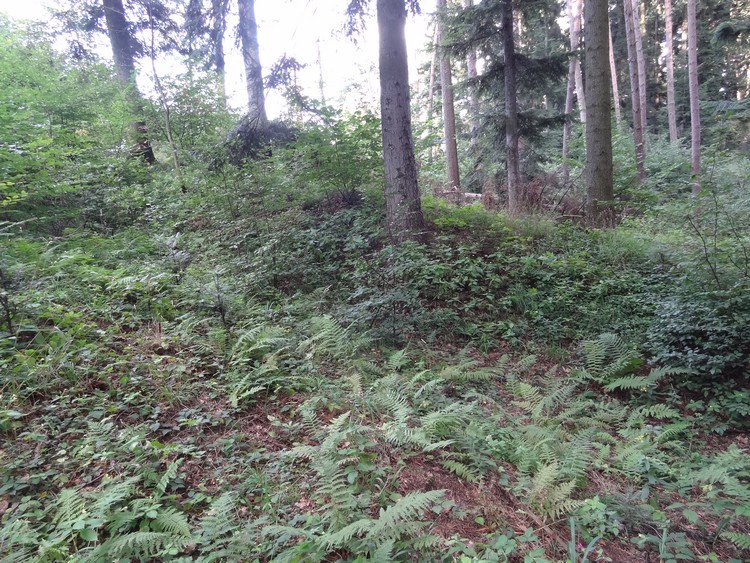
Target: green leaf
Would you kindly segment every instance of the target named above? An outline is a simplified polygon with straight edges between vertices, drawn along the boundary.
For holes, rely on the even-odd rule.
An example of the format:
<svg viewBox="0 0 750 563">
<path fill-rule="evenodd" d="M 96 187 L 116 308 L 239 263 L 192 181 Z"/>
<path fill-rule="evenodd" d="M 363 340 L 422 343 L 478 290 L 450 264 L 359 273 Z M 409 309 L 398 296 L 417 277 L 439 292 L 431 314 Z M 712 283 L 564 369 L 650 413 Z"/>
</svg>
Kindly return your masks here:
<svg viewBox="0 0 750 563">
<path fill-rule="evenodd" d="M 98 539 L 98 534 L 94 529 L 90 528 L 85 528 L 79 531 L 79 537 L 85 541 L 92 542 L 96 542 Z"/>
<path fill-rule="evenodd" d="M 700 517 L 695 511 L 689 509 L 685 509 L 684 511 L 683 509 L 683 515 L 689 522 L 693 524 L 697 524 L 701 522 Z"/>
</svg>

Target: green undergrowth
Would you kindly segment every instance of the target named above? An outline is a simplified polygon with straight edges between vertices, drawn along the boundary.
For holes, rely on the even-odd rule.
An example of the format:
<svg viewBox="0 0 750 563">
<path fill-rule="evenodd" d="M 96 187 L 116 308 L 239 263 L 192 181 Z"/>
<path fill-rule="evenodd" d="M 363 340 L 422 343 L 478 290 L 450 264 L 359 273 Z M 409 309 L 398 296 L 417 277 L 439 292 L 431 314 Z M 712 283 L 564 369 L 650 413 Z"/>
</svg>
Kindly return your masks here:
<svg viewBox="0 0 750 563">
<path fill-rule="evenodd" d="M 742 354 L 722 360 L 723 348 L 704 347 L 705 362 L 671 342 L 669 319 L 686 296 L 675 289 L 681 271 L 673 239 L 644 236 L 636 225 L 609 232 L 591 231 L 543 218 L 511 219 L 472 207 L 457 209 L 429 198 L 424 205 L 433 227 L 423 242 L 390 247 L 382 233 L 381 196 L 369 189 L 295 193 L 273 159 L 243 168 L 195 175 L 186 193 L 163 179 L 126 195 L 148 210 L 135 224 L 125 212 L 97 222 L 79 219 L 60 231 L 54 217 L 23 228 L 3 225 L 0 363 L 0 554 L 4 561 L 487 561 L 562 562 L 646 560 L 743 561 L 750 555 L 750 461 L 741 429 L 749 399 L 737 383 Z M 726 311 L 723 327 L 694 337 L 717 340 L 737 322 L 730 302 L 712 303 Z M 719 397 L 705 391 L 704 366 L 726 383 Z M 107 210 L 114 191 L 89 198 L 89 208 Z"/>
</svg>

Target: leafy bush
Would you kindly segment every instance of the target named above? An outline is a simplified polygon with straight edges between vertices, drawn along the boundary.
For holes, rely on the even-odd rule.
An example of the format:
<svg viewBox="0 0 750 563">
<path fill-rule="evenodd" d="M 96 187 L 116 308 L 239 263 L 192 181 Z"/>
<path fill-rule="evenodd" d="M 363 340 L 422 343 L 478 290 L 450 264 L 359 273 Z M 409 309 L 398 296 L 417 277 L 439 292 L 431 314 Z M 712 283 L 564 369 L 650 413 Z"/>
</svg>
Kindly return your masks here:
<svg viewBox="0 0 750 563">
<path fill-rule="evenodd" d="M 732 290 L 703 292 L 685 291 L 662 302 L 656 313 L 656 319 L 648 334 L 647 346 L 652 355 L 652 361 L 660 365 L 678 366 L 692 369 L 696 375 L 674 382 L 693 390 L 716 390 L 746 383 L 750 364 L 750 288 L 741 286 Z"/>
</svg>

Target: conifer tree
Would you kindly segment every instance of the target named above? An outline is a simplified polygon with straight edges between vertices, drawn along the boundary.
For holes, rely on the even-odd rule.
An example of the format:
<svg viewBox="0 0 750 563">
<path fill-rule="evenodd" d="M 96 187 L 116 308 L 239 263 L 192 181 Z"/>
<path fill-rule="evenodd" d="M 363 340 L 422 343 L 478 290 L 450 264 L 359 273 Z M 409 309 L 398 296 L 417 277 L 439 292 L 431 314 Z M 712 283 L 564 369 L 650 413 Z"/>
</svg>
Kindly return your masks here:
<svg viewBox="0 0 750 563">
<path fill-rule="evenodd" d="M 587 112 L 586 133 L 586 169 L 585 173 L 587 196 L 586 212 L 588 222 L 595 225 L 613 224 L 613 211 L 611 207 L 613 198 L 613 163 L 611 130 L 609 45 L 608 0 L 586 0 L 585 9 L 585 63 Z"/>
</svg>

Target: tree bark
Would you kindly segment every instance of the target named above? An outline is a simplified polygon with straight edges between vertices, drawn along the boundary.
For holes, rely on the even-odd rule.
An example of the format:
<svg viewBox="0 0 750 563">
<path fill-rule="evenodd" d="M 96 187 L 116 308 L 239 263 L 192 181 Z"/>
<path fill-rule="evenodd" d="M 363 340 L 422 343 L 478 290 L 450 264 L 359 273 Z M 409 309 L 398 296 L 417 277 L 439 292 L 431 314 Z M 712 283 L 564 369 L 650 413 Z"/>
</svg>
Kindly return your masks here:
<svg viewBox="0 0 750 563">
<path fill-rule="evenodd" d="M 460 178 L 457 148 L 454 100 L 450 56 L 443 50 L 440 54 L 440 68 L 443 114 L 444 144 L 445 148 L 447 171 L 447 177 L 450 188 L 455 188 L 460 192 Z M 447 7 L 447 0 L 438 0 L 437 6 L 439 12 L 437 26 L 438 34 L 437 41 L 441 49 L 443 41 L 443 24 L 442 19 L 445 15 Z"/>
<path fill-rule="evenodd" d="M 103 0 L 103 6 L 107 29 L 118 79 L 122 87 L 131 88 L 137 93 L 138 92 L 131 34 L 124 10 L 122 0 Z"/>
<path fill-rule="evenodd" d="M 633 13 L 631 0 L 623 0 L 623 4 L 625 13 L 625 24 L 627 39 L 628 62 L 631 91 L 631 102 L 633 122 L 633 131 L 637 172 L 637 177 L 639 182 L 644 181 L 646 176 L 645 167 L 645 158 L 644 133 L 642 125 L 641 106 L 641 98 L 639 84 L 636 41 L 635 37 Z"/>
<path fill-rule="evenodd" d="M 506 153 L 506 159 L 508 190 L 508 202 L 509 214 L 514 215 L 520 213 L 524 204 L 520 178 L 517 94 L 516 67 L 513 22 L 513 5 L 512 0 L 503 0 L 502 30 L 503 34 L 505 103 Z"/>
<path fill-rule="evenodd" d="M 698 60 L 696 0 L 687 0 L 688 37 L 688 66 L 691 120 L 691 156 L 693 180 L 693 193 L 697 194 L 702 190 L 699 177 L 701 172 L 701 133 L 699 99 Z"/>
<path fill-rule="evenodd" d="M 224 42 L 224 34 L 226 26 L 226 0 L 212 0 L 213 24 L 210 32 L 213 51 L 212 61 L 216 78 L 217 89 L 222 105 L 226 106 L 226 90 L 225 67 Z"/>
<path fill-rule="evenodd" d="M 622 116 L 620 104 L 620 99 L 618 79 L 617 70 L 614 52 L 614 48 L 611 30 L 611 23 L 610 21 L 608 26 L 609 30 L 609 52 L 610 70 L 612 86 L 612 90 L 617 127 L 621 128 Z"/>
<path fill-rule="evenodd" d="M 571 59 L 569 66 L 566 94 L 565 109 L 566 120 L 563 127 L 562 168 L 562 174 L 564 183 L 568 183 L 570 178 L 569 171 L 570 143 L 572 131 L 572 127 L 570 121 L 570 116 L 573 110 L 575 85 L 575 65 Z"/>
<path fill-rule="evenodd" d="M 381 93 L 381 116 L 385 174 L 386 180 L 385 194 L 388 231 L 395 243 L 418 237 L 425 226 L 422 214 L 411 128 L 411 115 L 408 73 L 408 59 L 405 36 L 406 7 L 403 0 L 377 0 L 377 14 L 379 33 L 379 70 Z"/>
<path fill-rule="evenodd" d="M 641 28 L 641 22 L 639 0 L 629 0 L 632 2 L 633 24 L 633 30 L 635 38 L 637 67 L 639 88 L 641 115 L 641 127 L 643 132 L 644 154 L 647 149 L 647 138 L 648 126 L 647 128 L 648 116 L 647 77 L 645 57 L 643 47 L 643 36 Z"/>
<path fill-rule="evenodd" d="M 107 29 L 118 79 L 120 83 L 125 90 L 133 111 L 137 115 L 142 114 L 141 96 L 137 84 L 133 46 L 133 40 L 123 6 L 122 0 L 103 0 L 103 7 Z M 132 138 L 135 144 L 131 151 L 132 155 L 141 157 L 149 164 L 156 162 L 155 155 L 149 141 L 146 121 L 137 121 L 132 124 Z"/>
<path fill-rule="evenodd" d="M 469 108 L 470 114 L 469 118 L 471 131 L 470 134 L 470 142 L 473 150 L 477 142 L 477 135 L 479 127 L 479 118 L 480 110 L 479 99 L 476 86 L 471 85 L 468 90 L 469 100 Z M 476 79 L 478 75 L 477 68 L 477 60 L 476 51 L 471 47 L 467 53 L 466 61 L 467 67 L 467 76 L 469 80 Z M 473 0 L 464 0 L 464 8 L 467 9 L 473 7 Z"/>
<path fill-rule="evenodd" d="M 585 124 L 587 114 L 585 93 L 583 79 L 582 67 L 580 59 L 582 18 L 583 0 L 567 0 L 567 4 L 569 19 L 571 50 L 575 53 L 575 57 L 571 60 L 575 73 L 575 91 L 578 102 L 580 121 Z"/>
<path fill-rule="evenodd" d="M 673 47 L 673 38 L 674 32 L 673 21 L 672 0 L 665 0 L 665 50 L 666 54 L 665 58 L 666 66 L 667 92 L 667 107 L 670 140 L 673 144 L 678 141 L 678 135 L 676 117 L 675 82 L 674 76 Z"/>
<path fill-rule="evenodd" d="M 436 19 L 432 42 L 432 47 L 433 49 L 430 70 L 428 97 L 428 107 L 427 124 L 431 135 L 433 128 L 432 120 L 434 112 L 435 84 L 437 62 L 438 40 L 438 30 L 439 26 Z M 432 165 L 434 153 L 434 146 L 431 141 L 428 153 L 428 163 Z"/>
<path fill-rule="evenodd" d="M 601 226 L 614 224 L 614 215 L 612 207 L 613 197 L 613 162 L 611 130 L 609 45 L 608 0 L 587 0 L 585 6 L 585 61 L 587 113 L 586 132 L 586 148 L 587 158 L 585 175 L 587 192 L 587 219 L 590 224 Z"/>
<path fill-rule="evenodd" d="M 238 0 L 239 20 L 239 33 L 242 53 L 246 76 L 246 86 L 248 97 L 248 114 L 251 119 L 256 121 L 258 126 L 265 126 L 268 122 L 265 106 L 265 99 L 258 41 L 257 24 L 255 13 L 255 0 Z"/>
</svg>

